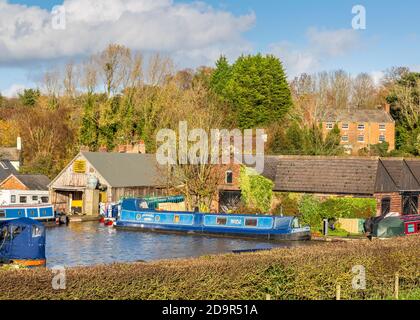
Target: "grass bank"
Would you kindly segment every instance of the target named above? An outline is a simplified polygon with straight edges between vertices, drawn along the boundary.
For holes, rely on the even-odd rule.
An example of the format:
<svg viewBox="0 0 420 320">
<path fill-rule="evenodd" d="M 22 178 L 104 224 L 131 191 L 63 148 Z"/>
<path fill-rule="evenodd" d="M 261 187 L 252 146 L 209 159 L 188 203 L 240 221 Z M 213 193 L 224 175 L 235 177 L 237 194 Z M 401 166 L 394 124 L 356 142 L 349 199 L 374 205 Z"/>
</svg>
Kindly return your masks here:
<svg viewBox="0 0 420 320">
<path fill-rule="evenodd" d="M 54 290 L 51 285 L 53 275 L 51 271 L 46 269 L 30 270 L 0 270 L 0 299 L 266 299 L 267 294 L 273 299 L 335 299 L 337 283 L 341 285 L 341 299 L 386 299 L 392 296 L 394 288 L 394 276 L 397 271 L 400 277 L 400 292 L 413 292 L 420 287 L 419 253 L 420 237 L 416 236 L 383 241 L 379 240 L 338 243 L 324 243 L 311 246 L 237 255 L 232 254 L 179 260 L 165 260 L 147 263 L 116 264 L 66 269 L 66 290 Z M 351 269 L 356 265 L 364 266 L 366 273 L 366 290 L 356 290 L 352 289 L 352 280 L 355 275 Z"/>
</svg>

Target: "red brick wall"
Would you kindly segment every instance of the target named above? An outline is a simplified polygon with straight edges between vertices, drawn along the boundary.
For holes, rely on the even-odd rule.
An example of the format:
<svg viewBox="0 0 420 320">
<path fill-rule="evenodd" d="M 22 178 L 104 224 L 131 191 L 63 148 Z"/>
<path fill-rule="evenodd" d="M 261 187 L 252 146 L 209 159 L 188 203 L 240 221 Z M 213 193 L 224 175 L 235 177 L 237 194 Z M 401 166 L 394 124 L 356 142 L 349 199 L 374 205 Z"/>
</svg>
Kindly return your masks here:
<svg viewBox="0 0 420 320">
<path fill-rule="evenodd" d="M 381 193 L 375 194 L 375 196 L 377 203 L 377 216 L 381 216 L 381 200 L 384 198 L 390 198 L 391 200 L 391 206 L 390 211 L 393 212 L 398 212 L 401 216 L 402 212 L 402 198 L 400 194 L 395 192 L 396 193 Z"/>
<path fill-rule="evenodd" d="M 0 189 L 9 190 L 27 190 L 29 189 L 16 178 L 17 177 L 12 176 L 4 180 L 0 185 Z"/>
</svg>

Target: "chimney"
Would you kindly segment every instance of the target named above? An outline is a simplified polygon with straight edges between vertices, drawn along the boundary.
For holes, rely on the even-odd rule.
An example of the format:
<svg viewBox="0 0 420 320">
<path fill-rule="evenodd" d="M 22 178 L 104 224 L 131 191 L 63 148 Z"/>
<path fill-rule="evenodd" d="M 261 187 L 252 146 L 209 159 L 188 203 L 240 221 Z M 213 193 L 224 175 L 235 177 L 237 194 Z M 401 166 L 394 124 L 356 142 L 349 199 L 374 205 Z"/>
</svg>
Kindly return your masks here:
<svg viewBox="0 0 420 320">
<path fill-rule="evenodd" d="M 16 149 L 19 151 L 22 151 L 22 141 L 21 137 L 17 137 L 16 145 Z"/>
<path fill-rule="evenodd" d="M 125 145 L 119 145 L 118 148 L 118 152 L 121 153 L 126 153 L 127 151 L 127 146 Z"/>
<path fill-rule="evenodd" d="M 106 153 L 107 151 L 107 147 L 105 145 L 101 145 L 103 146 L 99 147 L 99 152 L 101 152 Z"/>
<path fill-rule="evenodd" d="M 384 106 L 385 113 L 386 111 L 389 115 L 391 112 L 391 107 L 389 103 L 385 103 Z"/>
</svg>

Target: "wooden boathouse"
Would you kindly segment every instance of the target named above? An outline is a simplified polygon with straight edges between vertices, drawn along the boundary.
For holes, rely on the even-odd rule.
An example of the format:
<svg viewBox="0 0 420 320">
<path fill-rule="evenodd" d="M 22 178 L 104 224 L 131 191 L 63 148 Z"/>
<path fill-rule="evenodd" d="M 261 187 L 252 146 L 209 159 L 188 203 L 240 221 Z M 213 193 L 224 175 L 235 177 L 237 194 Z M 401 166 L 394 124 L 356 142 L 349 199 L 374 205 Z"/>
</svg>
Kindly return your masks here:
<svg viewBox="0 0 420 320">
<path fill-rule="evenodd" d="M 56 211 L 70 214 L 99 215 L 99 203 L 109 203 L 118 201 L 121 197 L 144 196 L 156 196 L 165 194 L 164 182 L 155 155 L 138 153 L 104 152 L 85 152 L 81 151 L 62 171 L 49 185 L 50 197 Z"/>
</svg>

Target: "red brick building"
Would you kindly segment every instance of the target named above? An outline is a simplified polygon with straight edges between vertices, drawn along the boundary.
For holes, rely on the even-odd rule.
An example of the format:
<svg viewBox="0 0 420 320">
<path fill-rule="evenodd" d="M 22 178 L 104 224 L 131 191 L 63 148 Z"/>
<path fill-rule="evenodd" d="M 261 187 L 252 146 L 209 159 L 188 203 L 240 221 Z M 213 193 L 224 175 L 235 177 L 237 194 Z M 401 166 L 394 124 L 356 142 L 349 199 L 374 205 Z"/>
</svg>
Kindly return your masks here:
<svg viewBox="0 0 420 320">
<path fill-rule="evenodd" d="M 377 202 L 377 215 L 384 215 L 390 212 L 395 212 L 401 214 L 420 214 L 420 159 L 387 158 L 369 157 L 325 157 L 303 156 L 277 156 L 275 157 L 267 157 L 266 162 L 264 176 L 271 179 L 275 182 L 274 191 L 283 192 L 308 193 L 320 195 L 325 195 L 363 197 L 375 198 Z"/>
</svg>

